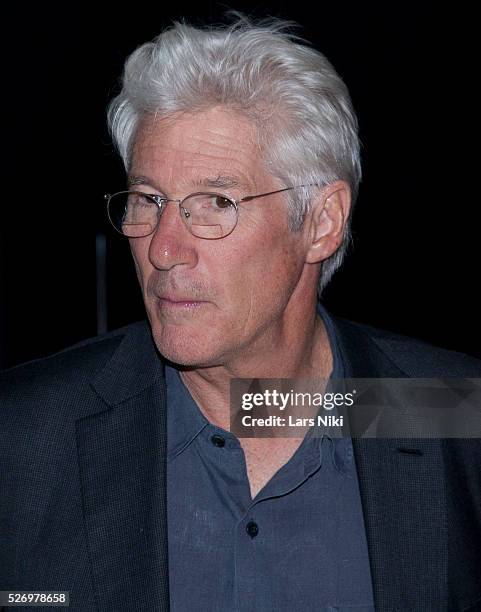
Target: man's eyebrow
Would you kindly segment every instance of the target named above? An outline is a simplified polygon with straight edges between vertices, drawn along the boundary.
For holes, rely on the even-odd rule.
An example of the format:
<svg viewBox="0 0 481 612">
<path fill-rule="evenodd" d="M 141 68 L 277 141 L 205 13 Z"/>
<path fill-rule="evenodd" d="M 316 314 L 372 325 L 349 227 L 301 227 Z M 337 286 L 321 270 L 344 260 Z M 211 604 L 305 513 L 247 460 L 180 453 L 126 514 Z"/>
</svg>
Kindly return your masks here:
<svg viewBox="0 0 481 612">
<path fill-rule="evenodd" d="M 153 187 L 157 189 L 157 188 L 152 180 L 147 177 L 140 175 L 129 175 L 127 179 L 127 184 L 128 186 L 137 185 L 148 185 Z M 157 190 L 161 191 L 160 189 Z"/>
<path fill-rule="evenodd" d="M 238 177 L 227 175 L 219 175 L 216 177 L 209 177 L 201 179 L 196 180 L 194 183 L 195 186 L 206 187 L 229 188 L 229 187 L 246 186 Z"/>
<path fill-rule="evenodd" d="M 223 188 L 238 187 L 236 186 L 247 187 L 247 185 L 238 177 L 229 175 L 218 175 L 214 177 L 199 178 L 191 183 L 195 187 Z M 159 191 L 164 191 L 155 185 L 154 181 L 142 175 L 128 175 L 127 184 L 129 187 L 135 185 L 147 185 L 153 187 Z"/>
</svg>

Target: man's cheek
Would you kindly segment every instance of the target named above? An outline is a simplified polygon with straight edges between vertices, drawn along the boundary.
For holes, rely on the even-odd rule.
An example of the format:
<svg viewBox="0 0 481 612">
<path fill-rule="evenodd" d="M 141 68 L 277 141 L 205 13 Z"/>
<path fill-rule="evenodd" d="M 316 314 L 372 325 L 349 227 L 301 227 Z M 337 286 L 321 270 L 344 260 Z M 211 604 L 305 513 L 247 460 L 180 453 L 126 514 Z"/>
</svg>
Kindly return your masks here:
<svg viewBox="0 0 481 612">
<path fill-rule="evenodd" d="M 137 248 L 133 245 L 132 241 L 130 241 L 130 245 L 131 255 L 133 260 L 137 278 L 140 284 L 142 284 L 141 281 L 141 267 L 139 263 L 139 253 Z"/>
<path fill-rule="evenodd" d="M 140 285 L 142 286 L 141 273 L 140 267 L 135 259 L 134 260 L 134 265 L 136 273 L 137 278 Z"/>
</svg>

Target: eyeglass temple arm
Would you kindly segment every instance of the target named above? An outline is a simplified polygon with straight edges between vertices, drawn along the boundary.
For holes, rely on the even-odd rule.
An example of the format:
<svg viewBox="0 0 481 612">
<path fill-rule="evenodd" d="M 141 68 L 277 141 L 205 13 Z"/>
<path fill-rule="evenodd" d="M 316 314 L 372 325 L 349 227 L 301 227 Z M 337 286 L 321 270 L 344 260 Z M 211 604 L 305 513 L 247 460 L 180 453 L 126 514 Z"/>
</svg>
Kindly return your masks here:
<svg viewBox="0 0 481 612">
<path fill-rule="evenodd" d="M 249 201 L 253 199 L 270 195 L 277 193 L 279 193 L 301 187 L 316 186 L 320 186 L 320 184 L 306 184 L 308 185 L 303 185 L 293 186 L 261 194 L 257 195 L 247 196 L 239 200 L 238 203 L 243 202 Z"/>
</svg>

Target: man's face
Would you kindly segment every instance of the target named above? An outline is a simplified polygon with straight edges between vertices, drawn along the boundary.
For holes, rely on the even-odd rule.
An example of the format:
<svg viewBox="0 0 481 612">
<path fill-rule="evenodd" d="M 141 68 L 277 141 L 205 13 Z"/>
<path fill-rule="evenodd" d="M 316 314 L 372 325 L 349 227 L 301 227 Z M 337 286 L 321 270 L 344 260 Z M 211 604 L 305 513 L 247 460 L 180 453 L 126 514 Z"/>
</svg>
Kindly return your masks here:
<svg viewBox="0 0 481 612">
<path fill-rule="evenodd" d="M 305 260 L 306 240 L 303 232 L 292 232 L 288 229 L 285 194 L 280 193 L 240 204 L 238 222 L 233 232 L 225 238 L 210 240 L 192 236 L 180 217 L 178 203 L 172 202 L 166 204 L 155 234 L 129 240 L 155 342 L 160 352 L 168 359 L 179 364 L 195 366 L 227 365 L 270 346 L 274 346 L 287 325 L 299 324 L 298 309 L 291 302 L 305 299 L 295 291 L 303 272 Z M 239 199 L 284 187 L 266 172 L 261 163 L 254 126 L 246 119 L 226 109 L 214 108 L 198 114 L 183 114 L 159 120 L 145 120 L 137 131 L 130 173 L 136 184 L 130 188 L 180 199 L 195 191 L 215 191 Z"/>
</svg>

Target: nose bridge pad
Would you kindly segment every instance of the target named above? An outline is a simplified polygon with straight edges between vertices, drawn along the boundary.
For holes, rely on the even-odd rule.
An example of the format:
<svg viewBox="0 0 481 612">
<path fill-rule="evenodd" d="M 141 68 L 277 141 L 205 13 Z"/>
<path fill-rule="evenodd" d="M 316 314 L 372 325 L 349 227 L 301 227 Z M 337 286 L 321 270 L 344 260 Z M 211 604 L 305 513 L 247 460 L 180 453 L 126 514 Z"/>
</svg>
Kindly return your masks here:
<svg viewBox="0 0 481 612">
<path fill-rule="evenodd" d="M 166 223 L 167 223 L 165 219 L 169 205 L 172 209 L 172 213 L 169 213 L 174 215 L 174 224 L 176 218 L 179 214 L 179 200 L 165 200 L 162 204 L 158 211 L 158 218 L 156 232 L 154 233 L 158 233 L 159 229 L 162 234 L 162 227 L 165 227 Z M 161 220 L 164 219 L 164 221 Z"/>
</svg>

